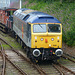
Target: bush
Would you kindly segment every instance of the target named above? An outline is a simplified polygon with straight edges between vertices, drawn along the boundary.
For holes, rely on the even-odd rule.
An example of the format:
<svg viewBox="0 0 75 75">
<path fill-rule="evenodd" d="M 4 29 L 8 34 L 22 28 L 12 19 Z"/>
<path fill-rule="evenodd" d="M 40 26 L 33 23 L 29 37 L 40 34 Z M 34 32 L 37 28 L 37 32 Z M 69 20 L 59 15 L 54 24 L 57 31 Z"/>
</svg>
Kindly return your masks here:
<svg viewBox="0 0 75 75">
<path fill-rule="evenodd" d="M 73 29 L 69 31 L 67 31 L 66 40 L 67 45 L 71 46 L 75 46 L 75 31 Z"/>
<path fill-rule="evenodd" d="M 66 35 L 63 29 L 62 34 L 62 41 L 66 43 Z"/>
</svg>

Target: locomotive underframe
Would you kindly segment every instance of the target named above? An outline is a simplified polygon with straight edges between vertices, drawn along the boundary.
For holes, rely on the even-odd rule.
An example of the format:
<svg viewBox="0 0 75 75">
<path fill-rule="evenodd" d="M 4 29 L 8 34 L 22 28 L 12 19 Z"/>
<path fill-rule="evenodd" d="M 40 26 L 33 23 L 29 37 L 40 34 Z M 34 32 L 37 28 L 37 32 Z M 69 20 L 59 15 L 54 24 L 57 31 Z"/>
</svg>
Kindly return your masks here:
<svg viewBox="0 0 75 75">
<path fill-rule="evenodd" d="M 36 60 L 55 60 L 59 59 L 59 56 L 57 56 L 56 57 L 55 52 L 58 48 L 39 48 L 38 50 L 40 51 L 40 55 L 37 57 L 33 55 L 33 50 L 34 52 L 35 48 L 30 48 L 29 50 L 28 48 L 27 55 L 31 60 L 35 59 Z"/>
</svg>

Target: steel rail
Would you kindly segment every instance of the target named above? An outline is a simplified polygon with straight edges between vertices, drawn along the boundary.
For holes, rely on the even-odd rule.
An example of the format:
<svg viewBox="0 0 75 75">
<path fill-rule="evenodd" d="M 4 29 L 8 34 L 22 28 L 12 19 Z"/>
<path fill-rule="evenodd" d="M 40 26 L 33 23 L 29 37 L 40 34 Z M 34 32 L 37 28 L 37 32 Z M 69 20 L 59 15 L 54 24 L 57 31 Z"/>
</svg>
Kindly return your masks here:
<svg viewBox="0 0 75 75">
<path fill-rule="evenodd" d="M 32 64 L 34 68 L 35 67 L 41 75 L 47 75 L 47 74 L 43 69 L 39 67 L 40 66 L 36 64 Z"/>
<path fill-rule="evenodd" d="M 44 72 L 46 71 L 41 70 L 43 69 L 41 68 L 37 65 L 32 63 L 29 59 L 24 56 L 17 51 L 13 49 L 13 48 L 12 46 L 12 50 L 15 52 L 25 60 L 29 63 L 35 68 L 36 68 L 38 72 L 42 75 L 48 75 Z"/>
<path fill-rule="evenodd" d="M 68 57 L 64 55 L 61 57 L 66 58 L 72 62 L 74 62 L 75 64 L 75 61 Z"/>
<path fill-rule="evenodd" d="M 0 51 L 2 54 L 3 62 L 3 64 L 2 69 L 3 67 L 2 71 L 2 75 L 5 75 L 6 64 L 6 60 L 4 50 L 1 43 L 0 42 L 1 47 L 1 51 Z"/>
<path fill-rule="evenodd" d="M 29 75 L 27 74 L 16 65 L 6 56 L 9 56 L 5 54 L 6 59 L 18 70 L 22 75 Z M 2 75 L 4 75 L 3 73 Z"/>
<path fill-rule="evenodd" d="M 75 75 L 75 72 L 72 71 L 66 67 L 59 63 L 58 64 L 58 65 L 71 73 Z"/>
<path fill-rule="evenodd" d="M 2 44 L 1 45 L 1 52 L 3 56 L 3 62 L 4 60 L 3 64 L 3 68 L 2 75 L 5 75 L 5 66 L 6 62 L 5 64 L 5 57 L 17 70 L 23 75 L 29 75 L 27 74 L 16 65 L 11 61 L 9 59 L 5 53 L 3 49 Z"/>
<path fill-rule="evenodd" d="M 5 55 L 6 59 L 18 70 L 22 75 L 29 75 L 26 73 L 16 65 L 8 58 L 6 54 Z"/>
<path fill-rule="evenodd" d="M 38 72 L 42 75 L 47 75 L 38 65 L 34 64 L 27 58 L 21 54 L 17 51 L 13 49 L 13 48 L 12 46 L 12 50 L 15 52 L 25 60 L 29 63 L 35 68 L 36 68 Z"/>
<path fill-rule="evenodd" d="M 43 72 L 44 75 L 48 75 L 47 74 L 43 69 L 38 66 L 40 65 L 37 65 L 39 69 Z"/>
<path fill-rule="evenodd" d="M 61 75 L 65 75 L 65 74 L 61 69 L 57 67 L 57 65 L 52 63 L 53 66 L 56 70 L 57 68 L 57 70 L 60 74 Z"/>
<path fill-rule="evenodd" d="M 5 30 L 1 28 L 0 27 L 0 31 L 5 32 Z"/>
<path fill-rule="evenodd" d="M 63 53 L 63 54 L 68 56 L 74 59 L 75 59 L 75 56 L 72 56 L 66 53 Z"/>
</svg>

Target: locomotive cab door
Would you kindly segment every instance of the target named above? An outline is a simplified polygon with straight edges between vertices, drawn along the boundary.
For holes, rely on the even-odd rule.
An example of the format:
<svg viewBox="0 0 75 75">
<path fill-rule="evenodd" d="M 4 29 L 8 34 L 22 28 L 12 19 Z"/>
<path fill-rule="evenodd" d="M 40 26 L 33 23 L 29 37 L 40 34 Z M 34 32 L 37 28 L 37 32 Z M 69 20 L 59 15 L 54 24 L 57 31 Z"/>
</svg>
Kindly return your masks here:
<svg viewBox="0 0 75 75">
<path fill-rule="evenodd" d="M 31 47 L 31 26 L 28 22 L 27 25 L 27 32 L 28 32 L 27 36 L 28 40 L 28 43 Z"/>
</svg>

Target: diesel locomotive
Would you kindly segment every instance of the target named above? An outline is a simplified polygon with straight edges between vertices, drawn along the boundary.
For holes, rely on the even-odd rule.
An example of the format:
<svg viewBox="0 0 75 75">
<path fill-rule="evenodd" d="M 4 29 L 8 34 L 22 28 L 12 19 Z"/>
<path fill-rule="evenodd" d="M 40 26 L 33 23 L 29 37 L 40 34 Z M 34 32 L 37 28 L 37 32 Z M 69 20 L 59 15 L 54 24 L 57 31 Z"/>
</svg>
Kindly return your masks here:
<svg viewBox="0 0 75 75">
<path fill-rule="evenodd" d="M 54 17 L 45 13 L 34 10 L 29 9 L 25 8 L 23 8 L 16 10 L 13 14 L 13 24 L 11 28 L 10 29 L 13 33 L 14 31 L 14 36 L 16 36 L 17 40 L 20 39 L 20 44 L 24 47 L 25 47 L 27 55 L 32 61 L 43 60 L 57 60 L 63 53 L 62 49 L 61 51 L 62 45 L 62 26 L 61 22 Z M 11 21 L 12 16 L 10 16 L 9 21 Z M 8 21 L 6 25 L 8 26 Z"/>
</svg>

